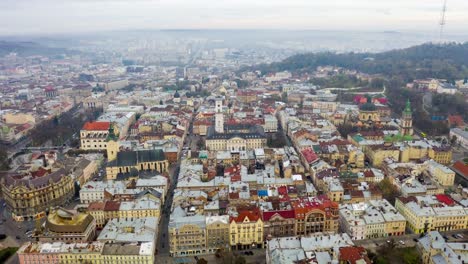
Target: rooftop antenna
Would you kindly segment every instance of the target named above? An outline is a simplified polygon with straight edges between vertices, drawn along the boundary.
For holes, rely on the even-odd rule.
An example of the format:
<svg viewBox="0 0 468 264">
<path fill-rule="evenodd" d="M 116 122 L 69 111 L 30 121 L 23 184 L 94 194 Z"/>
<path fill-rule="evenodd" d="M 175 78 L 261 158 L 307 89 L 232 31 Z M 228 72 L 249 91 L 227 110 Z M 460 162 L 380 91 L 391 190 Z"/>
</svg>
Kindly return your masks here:
<svg viewBox="0 0 468 264">
<path fill-rule="evenodd" d="M 444 0 L 444 3 L 442 9 L 440 23 L 439 21 L 440 29 L 440 42 L 442 42 L 443 33 L 444 27 L 446 23 L 446 18 L 447 4 L 447 0 Z"/>
</svg>

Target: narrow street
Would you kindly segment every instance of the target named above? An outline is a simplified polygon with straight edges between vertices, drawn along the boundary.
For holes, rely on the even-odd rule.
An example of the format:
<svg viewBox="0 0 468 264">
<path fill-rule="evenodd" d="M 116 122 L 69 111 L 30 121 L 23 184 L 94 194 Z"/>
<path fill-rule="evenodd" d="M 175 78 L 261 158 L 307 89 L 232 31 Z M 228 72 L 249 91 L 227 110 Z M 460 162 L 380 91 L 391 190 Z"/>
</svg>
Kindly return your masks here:
<svg viewBox="0 0 468 264">
<path fill-rule="evenodd" d="M 157 254 L 160 258 L 169 257 L 169 249 L 170 251 L 169 240 L 168 227 L 170 219 L 171 209 L 173 198 L 174 191 L 177 185 L 178 178 L 180 170 L 180 166 L 182 159 L 186 157 L 183 156 L 184 150 L 182 150 L 179 156 L 177 163 L 171 165 L 169 170 L 170 184 L 166 196 L 164 204 L 161 210 L 160 222 L 158 230 L 157 252 Z M 192 115 L 192 119 L 190 121 L 189 130 L 185 139 L 182 149 L 190 148 L 192 144 L 192 136 L 191 134 L 193 121 L 194 117 Z M 167 258 L 169 260 L 171 259 Z"/>
</svg>

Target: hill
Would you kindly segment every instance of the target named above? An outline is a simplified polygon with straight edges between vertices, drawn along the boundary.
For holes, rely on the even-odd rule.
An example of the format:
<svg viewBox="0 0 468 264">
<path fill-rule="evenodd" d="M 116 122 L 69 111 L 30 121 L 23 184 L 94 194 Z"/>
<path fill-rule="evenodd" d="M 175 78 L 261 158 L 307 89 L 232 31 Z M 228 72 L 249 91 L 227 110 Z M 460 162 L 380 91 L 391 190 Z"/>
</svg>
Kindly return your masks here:
<svg viewBox="0 0 468 264">
<path fill-rule="evenodd" d="M 462 44 L 460 43 L 434 44 L 428 43 L 404 49 L 395 50 L 379 53 L 344 53 L 340 54 L 329 52 L 300 54 L 292 56 L 280 62 L 269 64 L 263 64 L 252 67 L 249 69 L 259 70 L 263 73 L 267 73 L 287 70 L 294 72 L 311 72 L 315 70 L 317 66 L 322 66 L 331 65 L 358 70 L 365 73 L 374 74 L 382 74 L 388 77 L 398 77 L 407 80 L 423 78 L 440 78 L 452 80 L 465 78 L 468 74 L 468 42 Z"/>
<path fill-rule="evenodd" d="M 53 48 L 41 45 L 37 43 L 33 42 L 22 42 L 4 41 L 0 41 L 0 56 L 4 56 L 10 53 L 16 53 L 21 56 L 43 55 L 48 56 L 56 56 L 64 54 L 74 54 L 78 51 L 73 51 L 63 48 Z"/>
</svg>

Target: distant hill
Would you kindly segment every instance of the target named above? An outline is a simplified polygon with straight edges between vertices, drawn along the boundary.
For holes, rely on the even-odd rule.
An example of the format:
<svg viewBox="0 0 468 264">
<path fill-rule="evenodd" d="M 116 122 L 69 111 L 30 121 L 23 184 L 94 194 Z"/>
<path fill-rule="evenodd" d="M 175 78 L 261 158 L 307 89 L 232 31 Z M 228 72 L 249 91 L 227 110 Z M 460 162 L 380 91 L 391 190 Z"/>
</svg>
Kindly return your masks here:
<svg viewBox="0 0 468 264">
<path fill-rule="evenodd" d="M 408 48 L 395 50 L 379 53 L 343 53 L 339 54 L 330 52 L 298 54 L 276 63 L 256 65 L 247 69 L 252 70 L 259 70 L 263 73 L 267 73 L 287 70 L 294 72 L 311 72 L 318 66 L 332 65 L 352 69 L 371 74 L 383 74 L 389 77 L 397 76 L 405 80 L 417 78 L 427 78 L 431 77 L 449 79 L 447 80 L 461 79 L 468 76 L 468 42 L 462 44 L 458 43 L 436 44 L 429 43 Z"/>
<path fill-rule="evenodd" d="M 44 55 L 49 56 L 53 56 L 65 54 L 74 54 L 78 51 L 73 51 L 63 48 L 53 48 L 41 45 L 37 43 L 33 42 L 20 42 L 4 41 L 0 41 L 0 56 L 6 55 L 10 53 L 16 53 L 21 56 Z"/>
</svg>

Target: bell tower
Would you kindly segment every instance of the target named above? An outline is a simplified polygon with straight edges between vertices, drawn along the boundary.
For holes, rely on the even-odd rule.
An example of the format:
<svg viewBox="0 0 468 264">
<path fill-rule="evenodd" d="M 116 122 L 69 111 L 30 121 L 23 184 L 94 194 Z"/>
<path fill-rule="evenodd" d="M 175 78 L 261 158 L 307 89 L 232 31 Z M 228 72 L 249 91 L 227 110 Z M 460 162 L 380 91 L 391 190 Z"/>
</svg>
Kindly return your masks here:
<svg viewBox="0 0 468 264">
<path fill-rule="evenodd" d="M 401 122 L 400 127 L 400 132 L 402 136 L 408 135 L 412 136 L 413 134 L 412 118 L 412 114 L 411 105 L 409 99 L 408 99 L 406 103 L 405 109 L 403 110 Z"/>
<path fill-rule="evenodd" d="M 215 132 L 218 133 L 224 133 L 224 123 L 223 106 L 223 102 L 222 98 L 216 98 L 215 105 Z"/>
</svg>

